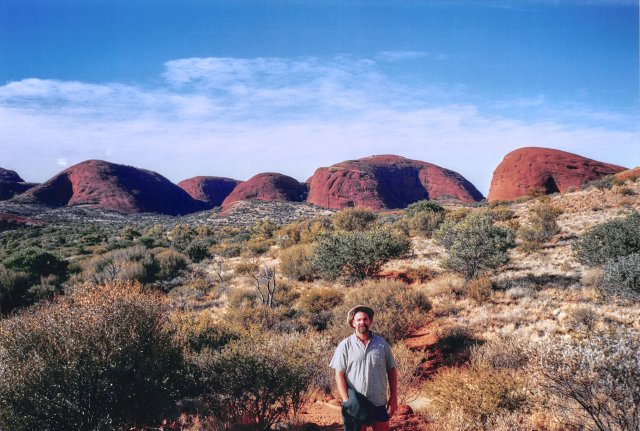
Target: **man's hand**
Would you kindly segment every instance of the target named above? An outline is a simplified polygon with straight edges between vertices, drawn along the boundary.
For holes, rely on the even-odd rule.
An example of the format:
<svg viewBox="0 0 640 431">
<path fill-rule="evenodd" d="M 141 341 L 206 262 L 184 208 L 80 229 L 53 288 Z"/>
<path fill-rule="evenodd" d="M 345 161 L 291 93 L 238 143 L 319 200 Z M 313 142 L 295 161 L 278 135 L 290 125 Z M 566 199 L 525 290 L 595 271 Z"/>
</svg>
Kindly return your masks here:
<svg viewBox="0 0 640 431">
<path fill-rule="evenodd" d="M 397 398 L 396 396 L 391 396 L 387 404 L 387 410 L 390 417 L 392 417 L 395 413 L 398 407 L 398 403 Z"/>
</svg>

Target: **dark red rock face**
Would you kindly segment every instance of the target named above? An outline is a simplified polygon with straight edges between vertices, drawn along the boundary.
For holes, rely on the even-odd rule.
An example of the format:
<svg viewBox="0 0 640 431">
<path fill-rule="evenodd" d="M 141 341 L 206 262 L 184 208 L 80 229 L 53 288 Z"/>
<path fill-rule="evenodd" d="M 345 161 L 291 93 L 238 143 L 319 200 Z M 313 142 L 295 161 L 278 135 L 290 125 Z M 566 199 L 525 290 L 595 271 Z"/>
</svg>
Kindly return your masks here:
<svg viewBox="0 0 640 431">
<path fill-rule="evenodd" d="M 0 201 L 10 199 L 15 196 L 18 195 L 35 186 L 37 184 L 31 183 L 26 183 L 15 171 L 2 168 L 0 168 Z"/>
<path fill-rule="evenodd" d="M 209 176 L 198 176 L 178 182 L 178 186 L 184 190 L 194 199 L 202 202 L 208 209 L 221 205 L 224 200 L 241 181 L 228 178 Z"/>
<path fill-rule="evenodd" d="M 186 192 L 155 172 L 97 160 L 89 160 L 70 167 L 47 181 L 14 198 L 16 202 L 45 204 L 52 207 L 83 205 L 124 213 L 152 212 L 173 215 L 185 214 L 203 209 L 204 205 L 190 197 Z"/>
<path fill-rule="evenodd" d="M 15 171 L 2 168 L 0 168 L 0 181 L 15 182 L 24 182 L 24 181 Z"/>
<path fill-rule="evenodd" d="M 318 168 L 308 182 L 310 190 L 307 201 L 312 204 L 333 209 L 342 209 L 348 207 L 365 207 L 375 210 L 404 208 L 408 205 L 419 200 L 449 198 L 470 202 L 482 200 L 483 196 L 473 185 L 458 173 L 429 163 L 405 158 L 393 155 L 383 155 L 342 162 L 330 167 Z"/>
<path fill-rule="evenodd" d="M 21 194 L 38 184 L 32 183 L 20 182 L 4 181 L 0 180 L 0 201 L 10 199 L 17 195 Z"/>
<path fill-rule="evenodd" d="M 278 173 L 261 173 L 236 186 L 232 193 L 227 196 L 222 205 L 223 209 L 226 209 L 235 202 L 243 200 L 285 201 L 294 202 L 302 202 L 306 199 L 307 193 L 307 188 L 305 184 L 299 182 L 294 178 Z"/>
<path fill-rule="evenodd" d="M 508 153 L 494 171 L 488 197 L 488 201 L 510 201 L 529 194 L 536 189 L 542 189 L 548 194 L 559 192 L 565 192 L 570 189 L 577 189 L 584 183 L 625 170 L 623 167 L 604 163 L 559 150 L 535 147 L 525 147 Z"/>
</svg>

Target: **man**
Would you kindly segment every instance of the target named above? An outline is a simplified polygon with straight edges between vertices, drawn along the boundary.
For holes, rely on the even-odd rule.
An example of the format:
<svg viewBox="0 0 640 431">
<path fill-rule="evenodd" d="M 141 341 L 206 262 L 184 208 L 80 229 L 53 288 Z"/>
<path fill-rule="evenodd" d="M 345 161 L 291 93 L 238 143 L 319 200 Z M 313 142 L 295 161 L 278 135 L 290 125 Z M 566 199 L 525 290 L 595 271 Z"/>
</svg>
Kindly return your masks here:
<svg viewBox="0 0 640 431">
<path fill-rule="evenodd" d="M 343 402 L 343 416 L 345 420 L 345 430 L 354 429 L 353 417 L 369 419 L 355 422 L 359 425 L 363 423 L 371 423 L 374 431 L 389 431 L 389 418 L 395 413 L 397 406 L 397 380 L 396 363 L 388 343 L 381 337 L 372 333 L 370 329 L 373 321 L 374 311 L 369 307 L 360 305 L 351 309 L 347 315 L 347 323 L 354 330 L 353 334 L 340 342 L 330 363 L 330 367 L 334 369 L 337 387 Z M 363 403 L 368 414 L 359 417 L 357 411 L 363 411 Z M 390 388 L 390 396 L 387 402 L 387 380 Z"/>
</svg>

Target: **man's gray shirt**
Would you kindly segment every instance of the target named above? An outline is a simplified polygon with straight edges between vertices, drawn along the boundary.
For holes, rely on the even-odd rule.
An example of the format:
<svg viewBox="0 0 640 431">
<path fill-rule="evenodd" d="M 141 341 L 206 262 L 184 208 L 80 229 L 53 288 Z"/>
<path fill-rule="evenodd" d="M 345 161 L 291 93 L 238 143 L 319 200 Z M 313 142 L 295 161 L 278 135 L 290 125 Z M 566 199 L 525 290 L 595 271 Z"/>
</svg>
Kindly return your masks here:
<svg viewBox="0 0 640 431">
<path fill-rule="evenodd" d="M 344 371 L 347 385 L 364 395 L 372 403 L 377 406 L 385 406 L 387 401 L 387 371 L 397 366 L 389 345 L 382 337 L 372 334 L 366 347 L 357 337 L 355 333 L 340 342 L 330 363 L 330 367 L 338 371 Z"/>
</svg>

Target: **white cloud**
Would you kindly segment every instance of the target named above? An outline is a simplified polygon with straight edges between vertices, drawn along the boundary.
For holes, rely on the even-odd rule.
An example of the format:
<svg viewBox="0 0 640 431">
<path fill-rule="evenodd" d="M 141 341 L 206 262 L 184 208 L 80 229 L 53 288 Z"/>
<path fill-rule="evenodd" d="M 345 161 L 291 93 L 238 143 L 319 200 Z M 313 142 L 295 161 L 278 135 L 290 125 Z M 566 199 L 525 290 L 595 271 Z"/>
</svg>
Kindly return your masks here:
<svg viewBox="0 0 640 431">
<path fill-rule="evenodd" d="M 458 88 L 410 88 L 381 73 L 375 61 L 344 56 L 331 59 L 309 58 L 280 59 L 191 58 L 167 62 L 163 84 L 153 89 L 119 84 L 98 84 L 32 79 L 10 83 L 0 88 L 0 155 L 4 168 L 16 169 L 26 180 L 43 181 L 57 172 L 63 162 L 100 158 L 154 170 L 175 181 L 197 175 L 219 175 L 245 179 L 259 172 L 277 171 L 305 180 L 316 168 L 348 159 L 387 153 L 428 161 L 460 172 L 486 194 L 492 171 L 508 151 L 524 146 L 544 146 L 566 150 L 608 162 L 634 166 L 640 164 L 637 148 L 640 135 L 635 117 L 616 112 L 603 112 L 578 106 L 553 105 L 545 94 L 511 101 L 474 102 Z"/>
<path fill-rule="evenodd" d="M 66 158 L 58 158 L 57 161 L 56 161 L 59 166 L 63 167 L 67 167 L 69 164 Z"/>
<path fill-rule="evenodd" d="M 381 51 L 376 57 L 378 60 L 391 62 L 412 60 L 426 58 L 434 56 L 430 52 L 416 51 Z M 437 56 L 439 59 L 443 59 L 447 57 L 440 57 L 443 55 L 441 54 Z"/>
</svg>

